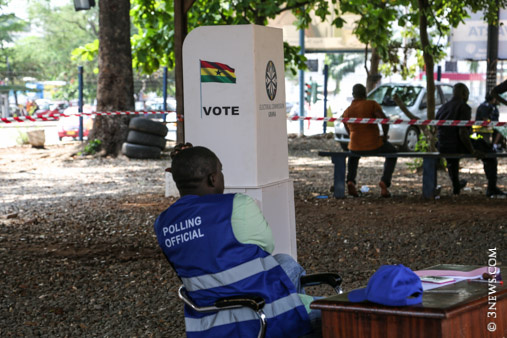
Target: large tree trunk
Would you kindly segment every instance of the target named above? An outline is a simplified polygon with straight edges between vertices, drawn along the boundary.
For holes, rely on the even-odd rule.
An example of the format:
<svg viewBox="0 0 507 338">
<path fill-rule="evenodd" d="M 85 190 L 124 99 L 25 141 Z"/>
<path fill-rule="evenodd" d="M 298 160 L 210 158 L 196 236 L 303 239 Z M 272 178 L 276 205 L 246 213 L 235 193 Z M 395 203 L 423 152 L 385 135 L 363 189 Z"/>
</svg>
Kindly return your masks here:
<svg viewBox="0 0 507 338">
<path fill-rule="evenodd" d="M 99 0 L 99 71 L 97 93 L 97 111 L 131 111 L 135 108 L 131 51 L 130 36 L 130 0 Z M 122 143 L 127 139 L 129 116 L 96 116 L 90 139 L 97 139 L 101 140 L 105 156 L 109 155 L 114 156 L 119 154 Z"/>
<path fill-rule="evenodd" d="M 427 94 L 427 118 L 432 121 L 435 117 L 435 92 L 434 69 L 434 61 L 433 56 L 430 52 L 430 42 L 427 29 L 428 27 L 427 17 L 428 13 L 431 9 L 428 0 L 418 0 L 419 6 L 419 23 L 421 43 L 426 70 Z M 434 128 L 428 127 L 423 129 L 425 135 L 430 147 L 430 151 L 436 151 Z"/>
</svg>

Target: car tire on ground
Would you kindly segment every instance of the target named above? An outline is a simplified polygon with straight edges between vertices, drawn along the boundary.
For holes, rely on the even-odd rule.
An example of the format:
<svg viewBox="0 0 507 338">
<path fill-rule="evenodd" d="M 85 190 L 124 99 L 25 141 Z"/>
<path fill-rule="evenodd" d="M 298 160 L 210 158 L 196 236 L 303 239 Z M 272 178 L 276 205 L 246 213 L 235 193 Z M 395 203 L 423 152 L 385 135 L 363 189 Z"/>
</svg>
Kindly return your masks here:
<svg viewBox="0 0 507 338">
<path fill-rule="evenodd" d="M 340 142 L 340 145 L 343 151 L 347 151 L 349 150 L 348 147 L 348 143 L 346 142 Z"/>
<path fill-rule="evenodd" d="M 154 146 L 159 148 L 162 150 L 165 150 L 166 140 L 164 137 L 156 135 L 138 131 L 134 130 L 129 130 L 127 141 L 128 143 L 142 145 L 150 146 Z"/>
<path fill-rule="evenodd" d="M 408 151 L 410 152 L 415 151 L 415 148 L 418 141 L 420 132 L 419 128 L 412 126 L 407 129 L 407 133 L 406 133 L 404 142 L 403 147 L 402 147 L 404 151 Z"/>
<path fill-rule="evenodd" d="M 140 117 L 135 118 L 131 119 L 129 125 L 129 129 L 160 136 L 165 137 L 168 131 L 166 126 L 163 123 Z"/>
<path fill-rule="evenodd" d="M 143 159 L 149 159 L 160 158 L 161 153 L 161 149 L 158 147 L 148 146 L 129 143 L 125 142 L 122 146 L 122 153 L 130 158 Z"/>
</svg>

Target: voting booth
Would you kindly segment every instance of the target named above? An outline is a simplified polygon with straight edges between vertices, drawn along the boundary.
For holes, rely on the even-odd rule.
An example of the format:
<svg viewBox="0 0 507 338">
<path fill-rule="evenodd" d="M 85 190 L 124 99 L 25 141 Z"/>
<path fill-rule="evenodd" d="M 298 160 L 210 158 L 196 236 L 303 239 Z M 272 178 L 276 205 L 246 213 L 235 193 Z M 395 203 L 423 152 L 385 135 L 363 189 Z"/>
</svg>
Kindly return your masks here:
<svg viewBox="0 0 507 338">
<path fill-rule="evenodd" d="M 252 25 L 231 26 L 202 26 L 191 31 L 184 41 L 183 56 L 185 123 L 185 141 L 197 146 L 202 145 L 214 151 L 222 162 L 225 179 L 225 193 L 246 193 L 257 201 L 267 221 L 272 229 L 275 241 L 275 253 L 287 253 L 296 258 L 296 242 L 293 182 L 289 179 L 285 95 L 283 41 L 281 29 Z"/>
</svg>

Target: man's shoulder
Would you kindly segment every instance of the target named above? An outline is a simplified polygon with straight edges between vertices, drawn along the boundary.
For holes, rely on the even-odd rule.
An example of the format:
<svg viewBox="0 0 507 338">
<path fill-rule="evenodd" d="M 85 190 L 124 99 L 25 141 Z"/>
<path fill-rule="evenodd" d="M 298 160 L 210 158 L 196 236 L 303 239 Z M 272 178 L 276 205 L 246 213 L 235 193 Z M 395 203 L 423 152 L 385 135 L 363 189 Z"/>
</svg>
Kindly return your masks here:
<svg viewBox="0 0 507 338">
<path fill-rule="evenodd" d="M 225 201 L 231 200 L 232 201 L 236 195 L 240 195 L 241 194 L 228 193 L 226 194 L 209 194 L 200 196 L 196 195 L 185 195 L 181 197 L 173 204 L 168 208 L 168 210 L 172 208 L 179 207 L 185 207 L 188 205 L 194 205 L 204 203 L 208 204 L 211 203 L 221 203 Z"/>
<path fill-rule="evenodd" d="M 377 101 L 368 99 L 357 99 L 352 102 L 358 105 L 367 105 L 380 106 L 380 105 Z"/>
<path fill-rule="evenodd" d="M 449 111 L 449 110 L 453 111 L 457 109 L 460 109 L 471 110 L 471 107 L 463 100 L 455 98 L 454 98 L 449 101 L 445 103 L 439 108 L 439 112 L 442 111 Z"/>
<path fill-rule="evenodd" d="M 239 193 L 237 193 L 232 195 L 234 195 L 234 197 L 233 201 L 235 209 L 237 207 L 245 206 L 246 207 L 250 207 L 253 205 L 257 205 L 256 201 L 251 197 L 245 194 Z"/>
<path fill-rule="evenodd" d="M 451 100 L 441 105 L 437 112 L 436 116 L 437 118 L 440 116 L 447 115 L 449 111 L 451 111 L 455 104 L 452 99 Z"/>
<path fill-rule="evenodd" d="M 234 196 L 234 201 L 243 202 L 247 202 L 251 200 L 253 200 L 253 198 L 245 194 L 241 193 L 235 193 Z"/>
<path fill-rule="evenodd" d="M 362 101 L 361 105 L 363 108 L 372 112 L 375 112 L 382 111 L 382 109 L 381 105 L 377 102 L 373 100 L 370 100 L 366 99 Z"/>
<path fill-rule="evenodd" d="M 354 99 L 351 104 L 345 111 L 343 115 L 345 117 L 355 117 L 355 115 L 359 113 L 372 112 L 380 110 L 382 110 L 381 106 L 377 102 L 373 100 L 363 99 Z"/>
</svg>

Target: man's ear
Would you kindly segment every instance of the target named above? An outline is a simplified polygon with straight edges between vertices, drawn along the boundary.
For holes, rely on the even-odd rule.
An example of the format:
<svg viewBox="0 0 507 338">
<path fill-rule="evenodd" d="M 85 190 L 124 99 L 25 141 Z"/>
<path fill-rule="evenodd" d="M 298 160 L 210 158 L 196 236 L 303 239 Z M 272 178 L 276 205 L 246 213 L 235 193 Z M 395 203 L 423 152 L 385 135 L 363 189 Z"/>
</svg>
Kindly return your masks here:
<svg viewBox="0 0 507 338">
<path fill-rule="evenodd" d="M 214 187 L 216 186 L 216 178 L 215 173 L 213 173 L 208 175 L 207 182 L 209 186 Z"/>
</svg>

